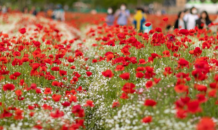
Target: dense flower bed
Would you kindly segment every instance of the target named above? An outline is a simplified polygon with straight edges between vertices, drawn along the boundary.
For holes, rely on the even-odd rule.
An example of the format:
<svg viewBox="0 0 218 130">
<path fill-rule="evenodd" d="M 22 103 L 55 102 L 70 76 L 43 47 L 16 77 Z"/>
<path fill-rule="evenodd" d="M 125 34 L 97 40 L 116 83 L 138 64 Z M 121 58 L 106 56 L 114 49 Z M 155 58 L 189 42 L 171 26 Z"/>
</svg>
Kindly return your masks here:
<svg viewBox="0 0 218 130">
<path fill-rule="evenodd" d="M 127 130 L 156 129 L 166 130 L 173 129 L 183 130 L 185 129 L 190 130 L 194 129 L 201 130 L 216 130 L 218 115 L 216 109 L 218 102 L 217 97 L 218 79 L 217 68 L 218 64 L 217 55 L 217 36 L 211 32 L 206 30 L 175 30 L 173 34 L 163 34 L 161 28 L 156 28 L 148 33 L 138 33 L 131 27 L 123 27 L 115 26 L 109 28 L 103 25 L 90 26 L 84 30 L 82 30 L 81 39 L 72 36 L 69 30 L 70 28 L 62 23 L 48 20 L 40 17 L 36 18 L 21 15 L 17 16 L 9 16 L 8 23 L 0 25 L 6 27 L 0 35 L 1 39 L 0 46 L 0 89 L 0 129 L 60 129 L 64 130 L 85 129 L 123 129 Z M 15 27 L 11 30 L 12 23 Z"/>
</svg>

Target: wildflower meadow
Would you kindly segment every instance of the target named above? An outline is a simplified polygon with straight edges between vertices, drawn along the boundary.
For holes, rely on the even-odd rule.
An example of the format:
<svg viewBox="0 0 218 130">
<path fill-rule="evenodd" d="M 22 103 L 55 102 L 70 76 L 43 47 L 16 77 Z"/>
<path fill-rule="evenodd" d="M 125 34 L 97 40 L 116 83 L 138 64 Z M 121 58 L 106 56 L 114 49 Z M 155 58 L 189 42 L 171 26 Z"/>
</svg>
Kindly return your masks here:
<svg viewBox="0 0 218 130">
<path fill-rule="evenodd" d="M 102 23 L 94 24 L 88 24 L 82 27 L 78 30 L 68 24 L 48 19 L 41 16 L 37 17 L 21 14 L 9 14 L 0 20 L 0 111 L 0 130 L 27 130 L 31 129 L 56 130 L 75 130 L 79 129 L 102 130 L 214 130 L 218 128 L 218 113 L 217 109 L 218 101 L 217 93 L 218 85 L 218 75 L 217 71 L 218 67 L 218 35 L 206 29 L 200 30 L 196 28 L 192 30 L 177 29 L 172 33 L 166 33 L 165 30 L 159 27 L 155 28 L 148 33 L 142 33 L 138 32 L 131 26 L 120 26 L 116 25 L 109 27 Z M 164 25 L 168 18 L 158 19 Z M 150 26 L 148 21 L 145 25 Z"/>
</svg>

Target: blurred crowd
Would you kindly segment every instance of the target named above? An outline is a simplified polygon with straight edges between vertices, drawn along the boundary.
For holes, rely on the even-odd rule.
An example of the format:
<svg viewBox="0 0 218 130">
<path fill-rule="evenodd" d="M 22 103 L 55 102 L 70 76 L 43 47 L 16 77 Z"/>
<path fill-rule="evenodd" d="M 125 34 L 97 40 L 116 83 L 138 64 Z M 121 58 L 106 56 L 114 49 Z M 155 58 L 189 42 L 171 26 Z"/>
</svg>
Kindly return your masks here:
<svg viewBox="0 0 218 130">
<path fill-rule="evenodd" d="M 143 8 L 136 8 L 135 13 L 133 17 L 131 17 L 130 12 L 127 8 L 126 4 L 121 4 L 119 9 L 115 11 L 111 8 L 108 8 L 106 20 L 107 25 L 110 26 L 114 25 L 115 22 L 119 25 L 122 26 L 124 26 L 128 24 L 128 21 L 131 21 L 136 29 L 138 30 L 136 31 L 144 32 L 142 31 L 147 31 L 147 32 L 151 30 L 151 27 L 152 25 L 148 27 L 146 26 L 145 25 L 147 13 Z M 115 21 L 116 19 L 118 21 Z"/>
<path fill-rule="evenodd" d="M 215 21 L 211 21 L 207 12 L 208 11 L 205 11 L 199 12 L 197 8 L 195 7 L 190 8 L 192 9 L 185 9 L 184 11 L 180 11 L 178 14 L 178 16 L 173 26 L 169 24 L 165 30 L 172 31 L 175 29 L 188 29 L 188 30 L 197 28 L 202 29 L 210 29 L 214 32 L 216 32 L 218 28 L 216 24 L 217 22 L 218 24 L 218 16 Z M 142 32 L 149 32 L 152 28 L 152 23 L 146 24 L 148 22 L 146 18 L 147 14 L 144 10 L 143 8 L 136 8 L 135 13 L 133 17 L 132 18 L 128 9 L 127 9 L 125 4 L 122 4 L 118 10 L 114 12 L 113 13 L 113 9 L 111 8 L 108 9 L 108 14 L 106 18 L 106 22 L 108 26 L 111 26 L 115 24 L 113 23 L 116 23 L 121 26 L 127 25 L 128 21 L 130 21 L 133 25 L 137 31 Z M 117 21 L 114 20 L 118 19 L 117 20 Z"/>
<path fill-rule="evenodd" d="M 119 9 L 116 10 L 111 7 L 107 9 L 106 23 L 108 26 L 112 26 L 115 24 L 122 26 L 128 25 L 130 22 L 134 26 L 137 31 L 142 32 L 149 32 L 152 28 L 152 23 L 151 23 L 147 20 L 147 16 L 152 12 L 149 8 L 141 8 L 139 7 L 135 9 L 134 15 L 130 15 L 130 11 L 127 7 L 125 3 L 121 4 Z M 175 29 L 188 29 L 188 30 L 197 28 L 202 29 L 210 29 L 214 32 L 217 32 L 218 26 L 218 16 L 213 22 L 209 17 L 207 11 L 205 11 L 199 12 L 197 8 L 195 7 L 191 7 L 193 8 L 183 10 L 179 12 L 176 20 L 173 25 L 167 25 L 166 30 L 171 32 Z M 44 10 L 47 18 L 48 17 L 59 21 L 65 21 L 65 6 L 63 9 L 62 5 L 59 4 L 51 7 L 48 7 Z M 37 8 L 33 6 L 31 9 L 27 7 L 22 8 L 23 13 L 27 13 L 36 16 L 40 10 L 40 9 Z M 8 7 L 4 6 L 0 6 L 0 10 L 2 14 L 5 14 L 11 10 Z M 165 15 L 167 11 L 163 10 L 159 10 L 154 13 L 158 16 Z M 98 12 L 91 12 L 92 14 Z M 162 19 L 157 19 L 160 20 Z"/>
<path fill-rule="evenodd" d="M 57 5 L 53 8 L 49 8 L 45 9 L 45 12 L 46 16 L 56 20 L 63 21 L 65 20 L 65 12 L 63 8 L 62 9 L 62 5 L 59 4 Z M 32 8 L 26 7 L 25 6 L 22 10 L 23 13 L 27 14 L 31 14 L 35 16 L 37 16 L 38 12 L 40 12 L 40 9 L 35 7 L 35 6 L 30 7 Z M 0 10 L 1 14 L 7 14 L 5 13 L 10 12 L 10 8 L 6 6 L 0 6 Z"/>
</svg>

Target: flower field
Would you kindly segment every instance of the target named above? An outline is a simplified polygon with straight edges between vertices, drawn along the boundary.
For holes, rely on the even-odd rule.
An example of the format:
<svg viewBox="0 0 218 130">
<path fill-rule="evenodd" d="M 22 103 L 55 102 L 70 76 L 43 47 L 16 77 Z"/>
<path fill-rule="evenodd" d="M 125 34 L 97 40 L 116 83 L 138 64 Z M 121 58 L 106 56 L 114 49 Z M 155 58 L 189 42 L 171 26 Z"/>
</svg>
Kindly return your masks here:
<svg viewBox="0 0 218 130">
<path fill-rule="evenodd" d="M 66 24 L 40 17 L 36 18 L 28 15 L 16 14 L 12 14 L 0 19 L 0 68 L 0 130 L 25 130 L 34 129 L 57 130 L 74 130 L 79 129 L 102 130 L 213 130 L 217 129 L 218 117 L 217 105 L 218 105 L 217 93 L 218 85 L 217 60 L 218 52 L 217 36 L 210 31 L 204 30 L 175 30 L 173 34 L 163 34 L 161 28 L 156 28 L 148 33 L 138 33 L 131 27 L 120 27 L 118 26 L 108 27 L 104 25 L 90 25 L 84 28 L 79 31 Z"/>
</svg>

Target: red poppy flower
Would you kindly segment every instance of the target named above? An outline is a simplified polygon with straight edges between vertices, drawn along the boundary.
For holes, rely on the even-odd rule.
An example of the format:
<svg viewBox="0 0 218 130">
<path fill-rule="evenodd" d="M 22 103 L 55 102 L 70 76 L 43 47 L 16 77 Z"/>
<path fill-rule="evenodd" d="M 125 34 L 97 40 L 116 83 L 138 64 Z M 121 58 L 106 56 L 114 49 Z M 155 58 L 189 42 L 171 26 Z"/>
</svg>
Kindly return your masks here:
<svg viewBox="0 0 218 130">
<path fill-rule="evenodd" d="M 207 91 L 207 87 L 204 85 L 195 84 L 194 87 L 194 88 L 198 90 L 198 91 L 205 92 Z"/>
<path fill-rule="evenodd" d="M 134 87 L 135 89 L 135 84 L 131 83 L 128 83 L 124 84 L 124 85 L 122 89 L 125 93 L 131 93 L 131 94 L 135 92 Z"/>
<path fill-rule="evenodd" d="M 71 105 L 71 103 L 66 101 L 67 102 L 60 103 L 63 105 L 61 106 L 67 107 Z"/>
<path fill-rule="evenodd" d="M 184 84 L 178 84 L 180 85 L 176 85 L 174 88 L 177 93 L 189 92 L 188 91 L 188 86 L 182 85 Z"/>
<path fill-rule="evenodd" d="M 146 99 L 144 103 L 145 106 L 148 106 L 152 107 L 156 106 L 157 102 L 151 99 Z"/>
<path fill-rule="evenodd" d="M 55 66 L 56 67 L 52 67 L 51 70 L 54 71 L 59 71 L 59 67 Z"/>
<path fill-rule="evenodd" d="M 119 77 L 125 80 L 128 80 L 130 78 L 130 74 L 128 73 L 122 73 L 124 74 L 120 74 Z"/>
<path fill-rule="evenodd" d="M 13 84 L 6 84 L 3 86 L 3 90 L 6 91 L 11 91 L 15 89 L 15 85 Z"/>
<path fill-rule="evenodd" d="M 22 95 L 22 91 L 18 89 L 18 90 L 15 91 L 15 93 L 17 96 L 21 96 Z"/>
<path fill-rule="evenodd" d="M 197 130 L 216 130 L 216 124 L 215 123 L 211 118 L 207 117 L 202 117 L 197 125 Z"/>
<path fill-rule="evenodd" d="M 165 21 L 168 21 L 168 17 L 164 17 L 163 20 L 163 21 L 167 22 Z"/>
<path fill-rule="evenodd" d="M 52 90 L 51 92 L 51 88 L 45 88 L 44 93 L 45 94 L 51 94 Z"/>
<path fill-rule="evenodd" d="M 152 117 L 150 116 L 146 116 L 148 117 L 144 117 L 141 121 L 144 123 L 148 123 L 152 122 Z"/>
<path fill-rule="evenodd" d="M 196 113 L 201 111 L 200 104 L 198 100 L 192 100 L 194 101 L 190 101 L 187 105 L 188 109 L 188 111 L 192 113 Z"/>
<path fill-rule="evenodd" d="M 22 28 L 20 30 L 19 28 L 19 32 L 22 34 L 25 34 L 26 32 L 26 28 Z"/>
<path fill-rule="evenodd" d="M 137 78 L 143 78 L 144 76 L 145 75 L 141 72 L 137 72 L 136 75 Z"/>
<path fill-rule="evenodd" d="M 148 27 L 152 24 L 149 22 L 148 22 L 144 24 L 146 25 L 144 26 Z"/>
<path fill-rule="evenodd" d="M 145 85 L 147 89 L 148 88 L 151 88 L 153 86 L 153 82 L 151 81 L 147 81 Z"/>
<path fill-rule="evenodd" d="M 124 70 L 124 66 L 122 65 L 117 65 L 115 71 L 123 71 Z"/>
<path fill-rule="evenodd" d="M 61 95 L 55 94 L 54 95 L 53 93 L 52 98 L 55 102 L 59 102 L 61 98 Z"/>
<path fill-rule="evenodd" d="M 146 59 L 139 59 L 139 64 L 145 64 L 148 63 L 144 60 Z"/>
<path fill-rule="evenodd" d="M 64 112 L 57 109 L 55 112 L 51 112 L 50 115 L 52 118 L 56 118 L 63 117 L 64 116 Z"/>
<path fill-rule="evenodd" d="M 59 70 L 60 77 L 61 76 L 67 75 L 67 71 L 61 70 Z"/>
<path fill-rule="evenodd" d="M 180 119 L 183 119 L 187 117 L 187 112 L 185 110 L 179 109 L 178 109 L 176 113 L 176 117 Z"/>
<path fill-rule="evenodd" d="M 183 68 L 184 67 L 188 67 L 189 63 L 188 61 L 183 58 L 180 58 L 178 62 L 179 65 Z"/>
<path fill-rule="evenodd" d="M 186 29 L 181 29 L 179 32 L 180 34 L 187 35 L 189 34 L 189 31 Z"/>
<path fill-rule="evenodd" d="M 17 109 L 16 108 L 15 113 L 14 119 L 16 120 L 20 120 L 24 118 L 23 115 L 23 110 Z"/>
<path fill-rule="evenodd" d="M 92 75 L 92 72 L 88 71 L 86 73 L 88 77 Z"/>
<path fill-rule="evenodd" d="M 57 81 L 53 81 L 52 84 L 52 86 L 60 86 L 60 83 Z"/>
<path fill-rule="evenodd" d="M 128 95 L 125 93 L 121 93 L 123 94 L 119 97 L 122 99 L 128 99 Z"/>
<path fill-rule="evenodd" d="M 84 106 L 94 107 L 93 101 L 91 100 L 87 100 L 85 105 Z"/>
<path fill-rule="evenodd" d="M 154 29 L 156 30 L 154 31 L 158 32 L 162 32 L 162 29 L 159 27 L 158 27 Z"/>
<path fill-rule="evenodd" d="M 114 74 L 113 74 L 111 70 L 107 70 L 103 72 L 102 71 L 102 75 L 106 77 L 110 77 L 109 78 L 113 77 Z"/>
<path fill-rule="evenodd" d="M 73 105 L 72 112 L 73 114 L 78 117 L 84 117 L 85 116 L 84 109 L 82 109 L 81 105 L 75 105 L 74 107 Z"/>
<path fill-rule="evenodd" d="M 112 108 L 119 107 L 120 105 L 121 104 L 117 101 L 115 101 L 114 103 L 113 101 Z"/>
</svg>

